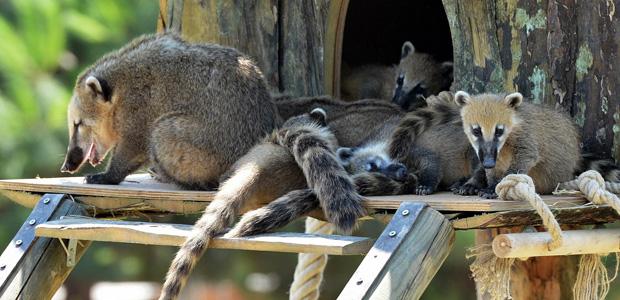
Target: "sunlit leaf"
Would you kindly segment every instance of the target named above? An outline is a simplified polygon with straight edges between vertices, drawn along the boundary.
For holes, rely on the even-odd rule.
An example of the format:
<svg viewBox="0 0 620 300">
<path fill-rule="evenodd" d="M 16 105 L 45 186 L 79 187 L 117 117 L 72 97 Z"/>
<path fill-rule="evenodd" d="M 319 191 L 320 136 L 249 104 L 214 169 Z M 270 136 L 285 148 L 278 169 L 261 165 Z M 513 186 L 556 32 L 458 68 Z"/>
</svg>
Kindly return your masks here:
<svg viewBox="0 0 620 300">
<path fill-rule="evenodd" d="M 92 18 L 82 14 L 74 10 L 64 12 L 64 22 L 67 29 L 72 33 L 76 35 L 85 41 L 93 43 L 105 41 L 109 36 L 107 28 L 100 23 L 96 20 Z"/>
</svg>

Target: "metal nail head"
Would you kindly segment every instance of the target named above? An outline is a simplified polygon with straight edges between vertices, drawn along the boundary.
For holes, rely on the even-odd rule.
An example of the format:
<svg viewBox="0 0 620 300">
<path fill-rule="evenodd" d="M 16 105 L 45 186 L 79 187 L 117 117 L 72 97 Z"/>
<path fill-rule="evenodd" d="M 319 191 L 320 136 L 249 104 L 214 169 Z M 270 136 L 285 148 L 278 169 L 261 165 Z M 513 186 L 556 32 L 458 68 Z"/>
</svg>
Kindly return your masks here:
<svg viewBox="0 0 620 300">
<path fill-rule="evenodd" d="M 402 211 L 402 215 L 405 216 L 407 216 L 409 214 L 409 210 L 406 209 Z"/>
<path fill-rule="evenodd" d="M 15 240 L 15 245 L 18 246 L 19 246 L 24 242 L 21 240 L 17 240 L 16 242 Z"/>
<path fill-rule="evenodd" d="M 397 232 L 395 231 L 390 231 L 388 235 L 391 237 L 392 237 L 396 236 Z"/>
<path fill-rule="evenodd" d="M 48 204 L 51 200 L 49 198 L 45 198 L 43 201 L 44 204 Z"/>
<path fill-rule="evenodd" d="M 31 219 L 31 221 L 30 219 L 28 223 L 30 224 L 28 225 L 33 225 L 37 222 L 36 221 L 35 219 Z"/>
</svg>

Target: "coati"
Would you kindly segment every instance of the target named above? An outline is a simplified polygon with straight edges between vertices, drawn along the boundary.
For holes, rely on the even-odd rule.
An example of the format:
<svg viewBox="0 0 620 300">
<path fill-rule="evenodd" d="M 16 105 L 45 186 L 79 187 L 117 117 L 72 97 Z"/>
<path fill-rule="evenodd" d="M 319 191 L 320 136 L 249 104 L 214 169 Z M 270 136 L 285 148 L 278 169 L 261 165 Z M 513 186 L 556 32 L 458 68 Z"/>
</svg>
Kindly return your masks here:
<svg viewBox="0 0 620 300">
<path fill-rule="evenodd" d="M 341 86 L 341 95 L 343 99 L 348 100 L 368 99 L 372 98 L 377 99 L 391 100 L 406 110 L 412 110 L 425 105 L 424 98 L 449 89 L 452 82 L 452 62 L 439 63 L 428 54 L 416 52 L 412 43 L 408 41 L 402 45 L 400 63 L 396 66 L 369 65 L 351 69 L 344 65 Z"/>
<path fill-rule="evenodd" d="M 272 101 L 260 70 L 250 58 L 234 49 L 212 44 L 190 44 L 171 32 L 138 38 L 122 48 L 101 58 L 78 77 L 68 109 L 69 145 L 61 171 L 74 173 L 87 161 L 97 166 L 110 151 L 111 157 L 106 172 L 86 176 L 86 183 L 116 184 L 141 166 L 151 163 L 160 177 L 190 189 L 210 189 L 216 187 L 220 176 L 241 156 L 282 122 Z"/>
<path fill-rule="evenodd" d="M 245 216 L 242 221 L 229 235 L 244 235 L 258 231 L 263 232 L 282 225 L 315 209 L 322 207 L 326 217 L 341 231 L 350 232 L 358 217 L 366 214 L 361 205 L 361 196 L 355 192 L 355 188 L 346 172 L 338 162 L 334 154 L 337 144 L 335 137 L 325 125 L 325 112 L 316 108 L 310 113 L 288 119 L 281 128 L 275 131 L 236 162 L 228 173 L 219 190 L 201 218 L 195 224 L 191 235 L 181 247 L 170 267 L 160 299 L 176 299 L 190 272 L 213 236 L 223 233 L 239 213 L 261 207 L 259 211 L 269 216 L 254 213 L 249 215 L 256 219 L 269 221 L 267 223 L 255 224 Z M 251 225 L 254 231 L 242 231 L 244 224 Z"/>
<path fill-rule="evenodd" d="M 443 91 L 449 90 L 453 80 L 453 63 L 449 61 L 439 63 L 428 54 L 417 52 L 411 42 L 408 41 L 403 44 L 401 51 L 401 59 L 396 72 L 396 83 L 392 101 L 400 106 L 404 109 L 410 111 L 426 105 L 424 99 L 431 95 L 436 95 Z"/>
<path fill-rule="evenodd" d="M 471 96 L 462 90 L 455 94 L 455 101 L 461 108 L 461 116 L 465 135 L 475 150 L 480 163 L 471 180 L 477 183 L 484 181 L 484 185 L 469 184 L 472 189 L 469 193 L 475 193 L 477 187 L 479 196 L 486 198 L 496 198 L 495 187 L 506 174 L 524 173 L 533 178 L 537 193 L 546 194 L 552 192 L 559 183 L 571 180 L 580 160 L 579 136 L 572 120 L 560 112 L 537 105 L 523 102 L 523 97 L 519 92 L 506 95 L 490 94 L 482 94 Z"/>
<path fill-rule="evenodd" d="M 388 150 L 390 157 L 404 164 L 409 170 L 414 171 L 418 181 L 414 193 L 424 195 L 432 193 L 439 188 L 445 189 L 457 187 L 458 183 L 471 176 L 472 172 L 477 166 L 477 159 L 466 137 L 462 135 L 462 123 L 460 117 L 459 107 L 454 104 L 452 94 L 448 92 L 443 92 L 438 95 L 427 98 L 428 106 L 408 113 L 402 118 L 389 139 Z"/>
</svg>

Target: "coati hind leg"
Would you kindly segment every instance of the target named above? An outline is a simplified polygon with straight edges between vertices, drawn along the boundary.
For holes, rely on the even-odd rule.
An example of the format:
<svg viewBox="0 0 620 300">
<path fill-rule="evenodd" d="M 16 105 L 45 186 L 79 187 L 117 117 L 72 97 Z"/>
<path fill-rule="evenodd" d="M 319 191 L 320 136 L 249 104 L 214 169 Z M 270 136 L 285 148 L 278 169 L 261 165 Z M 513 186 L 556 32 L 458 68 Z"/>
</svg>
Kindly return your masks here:
<svg viewBox="0 0 620 300">
<path fill-rule="evenodd" d="M 226 237 L 236 237 L 253 235 L 272 231 L 285 226 L 296 219 L 305 215 L 319 208 L 319 202 L 314 192 L 310 189 L 293 190 L 265 206 L 246 213 L 242 217 L 232 230 L 225 234 Z"/>
<path fill-rule="evenodd" d="M 213 201 L 207 207 L 204 213 L 194 226 L 192 233 L 180 248 L 169 269 L 160 299 L 176 299 L 195 265 L 206 249 L 210 240 L 215 236 L 224 232 L 228 226 L 232 225 L 236 217 L 242 212 L 259 207 L 272 200 L 281 196 L 289 191 L 305 187 L 305 178 L 291 155 L 285 148 L 269 143 L 263 143 L 254 147 L 233 166 L 229 177 L 223 181 L 214 197 Z"/>
<path fill-rule="evenodd" d="M 196 132 L 201 132 L 202 123 L 195 117 L 174 113 L 169 113 L 156 120 L 152 131 L 149 152 L 154 171 L 166 181 L 171 181 L 187 189 L 209 190 L 217 187 L 220 174 L 224 173 L 226 169 L 221 163 L 225 159 L 210 152 L 204 141 L 205 137 L 196 136 Z"/>
</svg>

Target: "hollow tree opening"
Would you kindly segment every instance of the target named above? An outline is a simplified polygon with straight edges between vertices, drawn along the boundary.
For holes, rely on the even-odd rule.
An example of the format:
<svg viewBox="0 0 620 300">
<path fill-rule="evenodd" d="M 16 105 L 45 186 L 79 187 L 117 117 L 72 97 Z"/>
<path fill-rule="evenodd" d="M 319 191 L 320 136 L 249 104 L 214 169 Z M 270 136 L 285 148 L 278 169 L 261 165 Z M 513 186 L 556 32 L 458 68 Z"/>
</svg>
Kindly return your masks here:
<svg viewBox="0 0 620 300">
<path fill-rule="evenodd" d="M 412 1 L 402 0 L 404 1 L 350 1 L 346 10 L 342 39 L 341 64 L 345 64 L 349 67 L 353 67 L 370 64 L 393 65 L 399 62 L 401 51 L 401 47 L 405 41 L 411 41 L 418 51 L 431 54 L 438 61 L 452 61 L 453 53 L 452 41 L 448 21 L 441 1 L 432 0 Z M 334 92 L 340 92 L 340 80 L 334 80 Z"/>
</svg>

